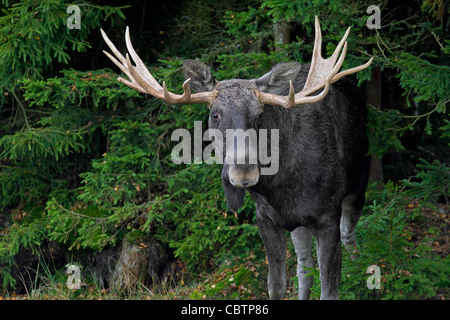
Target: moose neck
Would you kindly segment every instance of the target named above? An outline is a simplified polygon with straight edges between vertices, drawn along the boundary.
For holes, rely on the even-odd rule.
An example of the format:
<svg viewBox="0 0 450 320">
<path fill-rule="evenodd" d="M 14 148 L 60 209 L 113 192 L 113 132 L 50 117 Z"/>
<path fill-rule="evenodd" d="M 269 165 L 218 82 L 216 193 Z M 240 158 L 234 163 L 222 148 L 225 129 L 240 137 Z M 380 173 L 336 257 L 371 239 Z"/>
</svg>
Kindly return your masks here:
<svg viewBox="0 0 450 320">
<path fill-rule="evenodd" d="M 279 153 L 276 157 L 271 153 L 272 161 L 278 161 L 279 170 L 287 171 L 285 170 L 295 170 L 296 163 L 298 159 L 297 151 L 293 149 L 294 145 L 300 145 L 299 141 L 301 134 L 301 124 L 298 122 L 299 118 L 298 110 L 289 110 L 275 106 L 264 105 L 264 111 L 258 122 L 258 129 L 266 129 L 268 133 L 267 145 L 268 144 L 267 150 L 273 151 L 272 144 L 277 143 L 277 147 L 273 148 Z M 277 173 L 273 174 L 261 176 L 263 180 L 269 181 L 277 180 Z M 272 134 L 274 130 L 277 130 L 277 135 Z M 278 139 L 278 141 L 273 141 L 274 137 Z M 261 133 L 259 133 L 259 138 L 261 138 Z"/>
</svg>

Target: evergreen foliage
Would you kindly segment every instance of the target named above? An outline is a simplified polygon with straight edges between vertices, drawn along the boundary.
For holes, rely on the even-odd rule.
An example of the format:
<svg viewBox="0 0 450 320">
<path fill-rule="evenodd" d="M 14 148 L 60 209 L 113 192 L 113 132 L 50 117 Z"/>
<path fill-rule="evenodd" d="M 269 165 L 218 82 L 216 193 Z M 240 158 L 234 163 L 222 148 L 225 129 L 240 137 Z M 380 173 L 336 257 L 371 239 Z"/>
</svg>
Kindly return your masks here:
<svg viewBox="0 0 450 320">
<path fill-rule="evenodd" d="M 1 0 L 0 24 L 0 277 L 4 288 L 13 288 L 17 280 L 10 275 L 21 247 L 37 255 L 43 241 L 51 240 L 72 253 L 117 246 L 125 236 L 140 238 L 151 236 L 168 248 L 193 273 L 213 270 L 230 258 L 251 256 L 264 260 L 264 253 L 256 225 L 253 202 L 247 196 L 240 212 L 227 212 L 221 184 L 219 165 L 173 165 L 170 156 L 172 147 L 171 134 L 177 127 L 192 130 L 194 121 L 202 121 L 205 129 L 208 110 L 203 105 L 173 106 L 128 88 L 117 81 L 118 70 L 101 57 L 100 26 L 119 41 L 119 50 L 124 51 L 123 34 L 126 24 L 130 25 L 135 46 L 158 80 L 164 80 L 171 91 L 180 92 L 183 81 L 182 63 L 185 58 L 197 58 L 212 66 L 213 75 L 218 79 L 259 77 L 277 63 L 290 61 L 309 62 L 314 38 L 314 16 L 319 14 L 323 32 L 324 50 L 330 55 L 348 26 L 352 26 L 344 69 L 361 64 L 374 55 L 372 66 L 355 76 L 363 89 L 376 70 L 381 70 L 387 86 L 380 106 L 369 105 L 368 130 L 371 142 L 369 153 L 379 158 L 402 157 L 404 163 L 388 162 L 385 168 L 389 180 L 378 195 L 371 189 L 363 217 L 358 227 L 361 257 L 353 263 L 346 258 L 343 270 L 342 297 L 349 299 L 390 298 L 431 298 L 448 285 L 448 259 L 442 259 L 425 246 L 412 244 L 408 224 L 419 219 L 420 213 L 403 210 L 411 201 L 420 200 L 424 207 L 438 208 L 449 204 L 449 154 L 450 120 L 446 111 L 450 98 L 450 69 L 449 8 L 445 1 L 413 0 L 406 7 L 395 1 L 381 2 L 381 29 L 368 29 L 366 8 L 373 3 L 364 0 L 318 1 L 278 0 L 256 1 L 178 1 L 168 17 L 142 16 L 141 3 L 129 1 L 127 8 L 107 6 L 101 1 L 75 3 L 63 0 L 15 1 Z M 365 268 L 371 264 L 385 265 L 383 293 L 367 292 Z M 66 26 L 67 5 L 78 4 L 81 9 L 82 28 L 69 30 Z M 289 25 L 290 43 L 276 43 L 272 26 L 280 22 Z M 143 19 L 154 19 L 151 32 L 159 41 L 148 39 Z"/>
</svg>

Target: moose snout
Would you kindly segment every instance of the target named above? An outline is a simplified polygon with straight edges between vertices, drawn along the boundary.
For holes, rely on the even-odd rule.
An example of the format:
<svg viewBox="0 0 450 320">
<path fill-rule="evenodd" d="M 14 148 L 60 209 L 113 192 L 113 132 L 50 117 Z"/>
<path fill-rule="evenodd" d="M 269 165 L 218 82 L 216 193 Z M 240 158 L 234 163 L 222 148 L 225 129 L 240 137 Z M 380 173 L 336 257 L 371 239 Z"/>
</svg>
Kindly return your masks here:
<svg viewBox="0 0 450 320">
<path fill-rule="evenodd" d="M 258 166 L 257 155 L 258 157 L 257 138 L 256 131 L 253 129 L 249 129 L 245 131 L 241 129 L 227 131 L 227 142 L 231 141 L 233 142 L 227 145 L 227 150 L 225 158 L 225 163 L 228 164 L 228 174 L 230 183 L 235 187 L 240 188 L 244 188 L 253 186 L 258 182 L 260 174 Z"/>
<path fill-rule="evenodd" d="M 230 165 L 228 171 L 229 180 L 232 185 L 238 188 L 242 188 L 254 186 L 258 182 L 259 178 L 259 170 L 257 165 Z"/>
</svg>

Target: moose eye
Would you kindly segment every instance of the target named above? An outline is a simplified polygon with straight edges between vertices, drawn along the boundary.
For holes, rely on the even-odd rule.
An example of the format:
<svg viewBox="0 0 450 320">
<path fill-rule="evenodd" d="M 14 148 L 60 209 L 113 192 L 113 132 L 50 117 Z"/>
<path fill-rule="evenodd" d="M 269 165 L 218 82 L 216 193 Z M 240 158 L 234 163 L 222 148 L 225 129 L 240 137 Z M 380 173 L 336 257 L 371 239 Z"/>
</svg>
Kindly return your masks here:
<svg viewBox="0 0 450 320">
<path fill-rule="evenodd" d="M 212 112 L 211 114 L 211 118 L 216 121 L 220 119 L 220 114 L 216 112 Z"/>
</svg>

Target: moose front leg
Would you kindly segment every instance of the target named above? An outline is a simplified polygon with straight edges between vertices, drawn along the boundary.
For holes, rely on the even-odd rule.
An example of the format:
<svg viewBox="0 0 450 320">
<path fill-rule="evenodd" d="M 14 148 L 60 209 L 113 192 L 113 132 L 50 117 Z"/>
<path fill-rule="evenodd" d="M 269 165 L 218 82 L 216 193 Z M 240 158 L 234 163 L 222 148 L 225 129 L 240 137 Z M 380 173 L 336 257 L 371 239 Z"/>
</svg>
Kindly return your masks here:
<svg viewBox="0 0 450 320">
<path fill-rule="evenodd" d="M 303 227 L 299 227 L 291 232 L 291 236 L 297 258 L 297 265 L 298 287 L 298 300 L 309 300 L 310 294 L 310 290 L 313 284 L 313 277 L 310 275 L 308 275 L 311 272 L 303 267 L 312 268 L 314 265 L 314 261 L 312 255 L 312 234 L 307 228 Z"/>
<path fill-rule="evenodd" d="M 338 300 L 338 297 L 341 273 L 341 264 L 342 260 L 339 225 L 338 223 L 328 227 L 321 228 L 316 234 L 317 248 L 319 268 L 320 272 L 321 292 L 321 300 Z"/>
<path fill-rule="evenodd" d="M 261 212 L 259 208 L 257 216 L 257 222 L 266 252 L 268 263 L 269 272 L 268 279 L 268 284 L 269 298 L 273 300 L 281 299 L 285 296 L 287 279 L 285 259 L 286 255 L 286 232 L 284 228 L 274 225 L 271 219 Z"/>
</svg>

